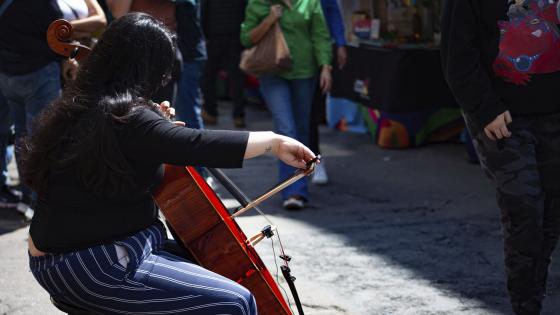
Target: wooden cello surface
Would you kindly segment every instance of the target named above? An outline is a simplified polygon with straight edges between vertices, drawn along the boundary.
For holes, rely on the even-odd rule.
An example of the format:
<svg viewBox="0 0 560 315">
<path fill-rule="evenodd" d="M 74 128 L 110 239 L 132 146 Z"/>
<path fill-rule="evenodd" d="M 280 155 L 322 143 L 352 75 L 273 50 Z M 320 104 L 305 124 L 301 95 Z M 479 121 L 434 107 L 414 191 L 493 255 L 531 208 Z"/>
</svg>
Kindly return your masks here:
<svg viewBox="0 0 560 315">
<path fill-rule="evenodd" d="M 51 50 L 61 55 L 74 59 L 78 61 L 84 58 L 86 58 L 91 50 L 89 47 L 82 45 L 77 42 L 72 42 L 72 38 L 73 30 L 71 25 L 67 20 L 59 19 L 51 23 L 47 31 L 47 42 Z"/>
<path fill-rule="evenodd" d="M 153 196 L 179 241 L 186 247 L 201 266 L 239 283 L 247 288 L 255 297 L 260 315 L 293 315 L 272 276 L 252 246 L 245 244 L 247 238 L 238 225 L 231 217 L 227 209 L 202 177 L 191 167 L 182 167 L 166 165 L 164 178 L 162 183 Z"/>
</svg>

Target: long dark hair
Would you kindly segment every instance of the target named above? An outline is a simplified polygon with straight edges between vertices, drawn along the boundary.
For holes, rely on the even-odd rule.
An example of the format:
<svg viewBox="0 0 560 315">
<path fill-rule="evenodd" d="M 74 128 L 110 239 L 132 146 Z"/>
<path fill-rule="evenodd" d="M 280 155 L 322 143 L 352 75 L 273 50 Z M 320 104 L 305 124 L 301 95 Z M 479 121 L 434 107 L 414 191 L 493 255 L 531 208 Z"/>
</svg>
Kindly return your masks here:
<svg viewBox="0 0 560 315">
<path fill-rule="evenodd" d="M 21 148 L 23 164 L 22 173 L 24 182 L 40 194 L 46 193 L 51 172 L 71 169 L 76 171 L 83 185 L 89 190 L 99 193 L 115 193 L 126 190 L 128 185 L 134 185 L 134 178 L 130 166 L 120 150 L 116 129 L 130 118 L 138 107 L 154 108 L 149 100 L 155 92 L 169 81 L 175 56 L 175 36 L 158 21 L 149 15 L 140 13 L 130 13 L 112 22 L 80 68 L 75 81 L 66 87 L 59 99 L 44 109 L 36 121 L 32 135 L 26 138 Z"/>
</svg>

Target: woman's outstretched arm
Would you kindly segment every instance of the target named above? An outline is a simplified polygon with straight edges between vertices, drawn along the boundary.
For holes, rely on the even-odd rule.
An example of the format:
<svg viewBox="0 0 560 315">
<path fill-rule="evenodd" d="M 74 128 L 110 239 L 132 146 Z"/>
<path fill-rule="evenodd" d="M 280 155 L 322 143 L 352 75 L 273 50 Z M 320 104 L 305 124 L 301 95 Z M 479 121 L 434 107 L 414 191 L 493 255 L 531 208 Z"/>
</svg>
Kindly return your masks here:
<svg viewBox="0 0 560 315">
<path fill-rule="evenodd" d="M 270 132 L 255 132 L 224 130 L 201 130 L 184 127 L 184 123 L 178 122 L 172 123 L 149 109 L 143 109 L 138 111 L 123 125 L 119 134 L 123 153 L 131 159 L 138 159 L 146 163 L 152 162 L 157 164 L 164 163 L 176 165 L 186 165 L 225 168 L 237 168 L 242 166 L 243 160 L 261 155 L 270 152 L 287 164 L 297 168 L 306 168 L 306 162 L 312 160 L 315 156 L 309 149 L 296 140 Z"/>
<path fill-rule="evenodd" d="M 297 168 L 305 168 L 307 162 L 315 158 L 315 154 L 305 146 L 299 142 L 291 138 L 268 131 L 262 132 L 250 132 L 246 148 L 244 158 L 247 159 L 262 155 L 270 152 L 287 164 Z"/>
</svg>

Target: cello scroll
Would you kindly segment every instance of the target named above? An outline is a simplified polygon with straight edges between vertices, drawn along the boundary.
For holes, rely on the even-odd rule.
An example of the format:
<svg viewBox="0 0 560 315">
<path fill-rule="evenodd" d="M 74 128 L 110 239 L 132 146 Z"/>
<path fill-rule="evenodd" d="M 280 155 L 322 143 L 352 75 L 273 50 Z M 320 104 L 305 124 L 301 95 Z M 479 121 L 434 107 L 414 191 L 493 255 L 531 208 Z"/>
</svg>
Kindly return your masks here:
<svg viewBox="0 0 560 315">
<path fill-rule="evenodd" d="M 72 40 L 73 31 L 72 26 L 68 21 L 61 19 L 51 22 L 47 31 L 47 43 L 52 50 L 58 54 L 78 61 L 83 58 L 87 57 L 91 49 L 88 47 Z"/>
</svg>

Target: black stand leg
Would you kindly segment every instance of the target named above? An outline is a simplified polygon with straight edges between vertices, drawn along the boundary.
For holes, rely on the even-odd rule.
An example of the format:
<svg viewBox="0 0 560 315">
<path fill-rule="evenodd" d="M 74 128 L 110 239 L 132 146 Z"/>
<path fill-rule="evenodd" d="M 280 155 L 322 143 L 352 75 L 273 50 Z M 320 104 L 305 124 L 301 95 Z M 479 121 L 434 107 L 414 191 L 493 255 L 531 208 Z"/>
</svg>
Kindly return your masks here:
<svg viewBox="0 0 560 315">
<path fill-rule="evenodd" d="M 288 284 L 291 292 L 294 298 L 299 314 L 300 315 L 304 315 L 303 309 L 294 283 L 295 277 L 292 276 L 290 268 L 286 266 L 281 266 L 281 269 L 282 273 Z"/>
</svg>

